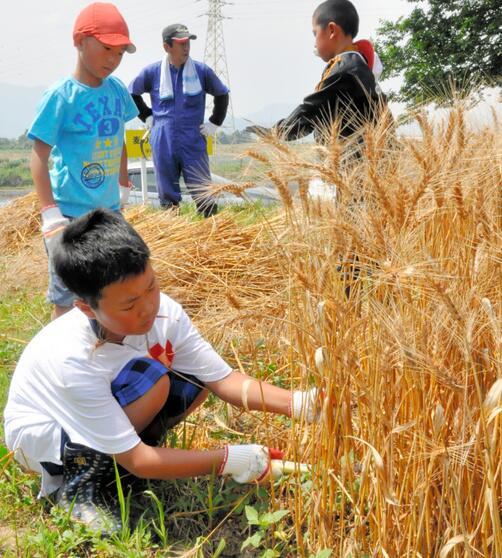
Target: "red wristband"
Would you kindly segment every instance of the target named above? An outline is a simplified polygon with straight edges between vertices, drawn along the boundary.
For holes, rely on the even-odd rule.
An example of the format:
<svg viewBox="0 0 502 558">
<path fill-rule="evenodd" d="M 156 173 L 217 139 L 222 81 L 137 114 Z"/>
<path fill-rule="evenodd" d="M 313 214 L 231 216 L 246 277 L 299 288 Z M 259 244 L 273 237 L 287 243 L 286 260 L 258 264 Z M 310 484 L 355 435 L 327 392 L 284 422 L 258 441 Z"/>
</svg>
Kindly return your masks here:
<svg viewBox="0 0 502 558">
<path fill-rule="evenodd" d="M 53 203 L 55 204 L 48 205 L 41 208 L 41 212 L 43 212 L 51 208 L 58 207 L 57 204 Z"/>
<path fill-rule="evenodd" d="M 257 480 L 256 478 L 256 482 L 260 482 L 266 477 L 269 472 L 271 467 L 270 461 L 269 459 L 267 466 L 263 472 Z"/>
<path fill-rule="evenodd" d="M 223 471 L 228 460 L 228 452 L 229 454 L 228 446 L 225 446 L 224 449 L 224 457 L 220 466 L 218 470 L 218 475 L 222 475 L 223 473 Z"/>
</svg>

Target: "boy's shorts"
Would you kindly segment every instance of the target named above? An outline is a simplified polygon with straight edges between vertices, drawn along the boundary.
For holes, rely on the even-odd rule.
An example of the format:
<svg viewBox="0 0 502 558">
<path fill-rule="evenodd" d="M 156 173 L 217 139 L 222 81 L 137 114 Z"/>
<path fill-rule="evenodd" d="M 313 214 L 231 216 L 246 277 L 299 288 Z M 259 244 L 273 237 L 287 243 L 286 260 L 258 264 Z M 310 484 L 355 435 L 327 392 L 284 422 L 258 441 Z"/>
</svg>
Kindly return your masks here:
<svg viewBox="0 0 502 558">
<path fill-rule="evenodd" d="M 55 305 L 62 307 L 69 308 L 73 307 L 74 300 L 76 299 L 76 295 L 66 287 L 60 278 L 56 273 L 51 259 L 48 257 L 48 276 L 49 274 L 48 288 L 46 296 L 47 301 Z M 65 216 L 70 222 L 74 219 L 73 217 Z M 48 254 L 47 250 L 46 248 L 47 256 Z"/>
<path fill-rule="evenodd" d="M 48 302 L 61 307 L 73 307 L 73 303 L 76 298 L 75 294 L 66 287 L 55 271 L 51 260 L 49 257 L 48 268 L 49 280 L 47 293 L 46 297 Z"/>
</svg>

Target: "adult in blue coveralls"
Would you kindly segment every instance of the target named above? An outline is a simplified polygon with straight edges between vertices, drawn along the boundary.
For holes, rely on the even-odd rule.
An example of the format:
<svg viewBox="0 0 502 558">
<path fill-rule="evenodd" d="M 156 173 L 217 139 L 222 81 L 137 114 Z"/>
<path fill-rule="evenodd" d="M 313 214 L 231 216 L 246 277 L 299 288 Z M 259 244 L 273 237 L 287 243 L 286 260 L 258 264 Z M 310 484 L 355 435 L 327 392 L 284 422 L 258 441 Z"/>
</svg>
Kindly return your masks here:
<svg viewBox="0 0 502 558">
<path fill-rule="evenodd" d="M 206 192 L 206 186 L 211 180 L 206 144 L 208 135 L 213 135 L 225 119 L 229 101 L 229 90 L 208 66 L 190 58 L 190 41 L 197 38 L 183 24 L 172 24 L 162 31 L 163 46 L 166 54 L 162 60 L 145 67 L 129 85 L 129 90 L 139 110 L 139 117 L 151 131 L 150 140 L 161 207 L 166 209 L 178 206 L 181 200 L 179 181 L 181 173 L 199 212 L 207 217 L 216 214 L 217 205 Z M 211 116 L 204 122 L 206 93 L 214 96 L 214 108 Z M 140 95 L 150 93 L 151 107 L 146 104 Z"/>
</svg>

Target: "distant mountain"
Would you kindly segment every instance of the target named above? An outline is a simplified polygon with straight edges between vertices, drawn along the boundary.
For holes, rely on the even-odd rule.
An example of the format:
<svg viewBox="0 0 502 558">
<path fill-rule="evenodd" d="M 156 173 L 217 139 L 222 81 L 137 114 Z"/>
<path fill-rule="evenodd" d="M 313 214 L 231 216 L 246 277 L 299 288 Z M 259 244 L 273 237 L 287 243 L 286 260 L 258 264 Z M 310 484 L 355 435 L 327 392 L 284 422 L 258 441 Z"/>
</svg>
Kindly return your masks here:
<svg viewBox="0 0 502 558">
<path fill-rule="evenodd" d="M 288 116 L 297 105 L 295 104 L 275 103 L 277 104 L 272 104 L 265 107 L 256 112 L 250 114 L 245 117 L 247 120 L 251 120 L 253 123 L 265 126 L 268 126 L 273 124 L 279 120 Z"/>
<path fill-rule="evenodd" d="M 45 89 L 42 87 L 29 87 L 0 83 L 0 105 L 2 108 L 0 112 L 0 137 L 7 138 L 17 138 L 25 132 L 29 127 L 34 116 L 36 107 Z"/>
</svg>

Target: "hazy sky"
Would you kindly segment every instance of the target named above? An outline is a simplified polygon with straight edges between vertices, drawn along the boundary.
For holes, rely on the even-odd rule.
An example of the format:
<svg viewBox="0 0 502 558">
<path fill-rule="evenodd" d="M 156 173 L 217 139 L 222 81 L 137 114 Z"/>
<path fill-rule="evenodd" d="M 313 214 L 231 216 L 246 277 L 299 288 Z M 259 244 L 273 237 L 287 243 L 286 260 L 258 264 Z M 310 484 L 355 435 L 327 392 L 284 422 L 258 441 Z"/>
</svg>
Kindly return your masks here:
<svg viewBox="0 0 502 558">
<path fill-rule="evenodd" d="M 246 115 L 274 103 L 296 104 L 313 89 L 318 80 L 324 63 L 314 56 L 311 15 L 319 0 L 235 0 L 224 7 L 224 13 L 228 18 L 223 23 L 232 98 L 235 115 Z M 74 69 L 76 56 L 72 41 L 73 22 L 80 9 L 90 2 L 83 0 L 13 0 L 3 7 L 0 23 L 0 83 L 45 87 Z M 115 0 L 116 4 L 129 24 L 131 36 L 137 47 L 137 52 L 132 55 L 126 54 L 115 74 L 127 84 L 144 66 L 159 59 L 162 54 L 161 31 L 164 26 L 178 22 L 185 23 L 199 38 L 192 42 L 192 58 L 203 60 L 207 23 L 207 0 Z M 409 12 L 412 6 L 404 0 L 355 0 L 360 16 L 360 32 L 358 38 L 374 38 L 380 19 L 395 19 Z"/>
</svg>

